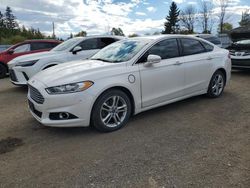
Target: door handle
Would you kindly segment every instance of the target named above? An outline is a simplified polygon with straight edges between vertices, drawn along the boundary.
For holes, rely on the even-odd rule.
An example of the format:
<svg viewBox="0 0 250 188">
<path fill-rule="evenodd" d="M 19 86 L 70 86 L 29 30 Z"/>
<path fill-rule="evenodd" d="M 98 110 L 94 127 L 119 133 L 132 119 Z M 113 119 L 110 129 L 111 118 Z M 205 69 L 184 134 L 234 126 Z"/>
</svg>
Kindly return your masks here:
<svg viewBox="0 0 250 188">
<path fill-rule="evenodd" d="M 207 60 L 212 60 L 213 58 L 209 56 L 208 58 L 207 56 Z"/>
<path fill-rule="evenodd" d="M 178 61 L 177 61 L 173 64 L 175 65 L 179 65 L 184 64 L 182 62 Z"/>
</svg>

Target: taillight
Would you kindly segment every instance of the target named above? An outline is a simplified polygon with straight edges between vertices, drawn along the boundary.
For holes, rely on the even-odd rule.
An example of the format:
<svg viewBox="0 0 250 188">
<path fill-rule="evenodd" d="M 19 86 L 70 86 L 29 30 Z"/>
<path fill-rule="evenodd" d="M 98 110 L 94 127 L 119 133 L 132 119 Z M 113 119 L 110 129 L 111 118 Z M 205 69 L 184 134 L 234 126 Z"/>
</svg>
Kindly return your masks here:
<svg viewBox="0 0 250 188">
<path fill-rule="evenodd" d="M 231 59 L 231 56 L 229 52 L 228 54 L 228 58 Z"/>
</svg>

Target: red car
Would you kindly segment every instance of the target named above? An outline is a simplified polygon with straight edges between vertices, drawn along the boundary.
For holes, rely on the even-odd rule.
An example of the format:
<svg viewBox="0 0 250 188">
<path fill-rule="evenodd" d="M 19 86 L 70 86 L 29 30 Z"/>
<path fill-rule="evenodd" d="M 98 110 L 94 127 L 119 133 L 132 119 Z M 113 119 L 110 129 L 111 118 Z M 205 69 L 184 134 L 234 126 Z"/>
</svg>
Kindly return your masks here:
<svg viewBox="0 0 250 188">
<path fill-rule="evenodd" d="M 46 51 L 48 51 L 56 46 L 62 42 L 55 40 L 27 40 L 25 41 L 12 46 L 6 50 L 2 52 L 0 52 L 0 78 L 1 78 L 5 77 L 8 72 L 8 68 L 7 63 L 13 59 L 19 56 L 29 54 L 41 52 Z"/>
</svg>

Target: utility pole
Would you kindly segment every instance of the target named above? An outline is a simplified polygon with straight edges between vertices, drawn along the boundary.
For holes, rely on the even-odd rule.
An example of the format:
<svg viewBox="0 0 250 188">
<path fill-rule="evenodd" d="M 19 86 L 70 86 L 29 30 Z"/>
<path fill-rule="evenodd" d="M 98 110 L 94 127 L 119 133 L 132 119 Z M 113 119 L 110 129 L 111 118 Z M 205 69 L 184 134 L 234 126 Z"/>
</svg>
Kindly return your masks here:
<svg viewBox="0 0 250 188">
<path fill-rule="evenodd" d="M 55 38 L 56 36 L 55 35 L 55 29 L 54 22 L 52 22 L 52 26 L 53 30 L 52 38 L 56 39 Z"/>
</svg>

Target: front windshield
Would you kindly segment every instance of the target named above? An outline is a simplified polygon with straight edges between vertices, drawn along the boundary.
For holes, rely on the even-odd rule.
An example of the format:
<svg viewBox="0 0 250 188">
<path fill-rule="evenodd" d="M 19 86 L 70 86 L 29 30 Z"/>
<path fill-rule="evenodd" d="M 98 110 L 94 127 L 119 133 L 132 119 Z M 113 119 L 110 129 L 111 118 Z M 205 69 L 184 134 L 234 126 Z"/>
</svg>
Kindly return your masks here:
<svg viewBox="0 0 250 188">
<path fill-rule="evenodd" d="M 238 44 L 249 45 L 250 44 L 250 40 L 242 40 L 235 43 Z"/>
<path fill-rule="evenodd" d="M 60 44 L 51 50 L 54 51 L 63 51 L 67 49 L 72 47 L 72 49 L 77 42 L 78 40 L 79 42 L 79 38 L 73 38 L 71 39 L 70 39 Z"/>
<path fill-rule="evenodd" d="M 124 40 L 117 42 L 114 43 L 108 46 L 101 50 L 95 55 L 90 59 L 95 60 L 100 60 L 102 61 L 115 63 L 116 62 L 124 62 L 129 60 L 133 58 L 148 42 L 149 41 L 143 41 L 132 39 L 127 39 L 129 40 Z"/>
</svg>

